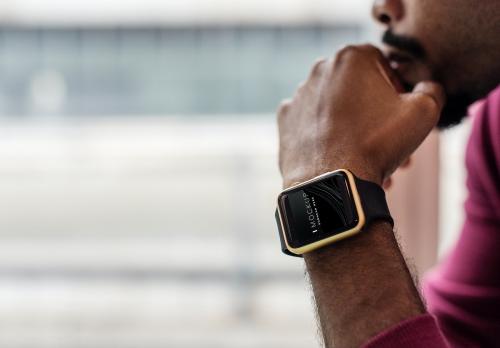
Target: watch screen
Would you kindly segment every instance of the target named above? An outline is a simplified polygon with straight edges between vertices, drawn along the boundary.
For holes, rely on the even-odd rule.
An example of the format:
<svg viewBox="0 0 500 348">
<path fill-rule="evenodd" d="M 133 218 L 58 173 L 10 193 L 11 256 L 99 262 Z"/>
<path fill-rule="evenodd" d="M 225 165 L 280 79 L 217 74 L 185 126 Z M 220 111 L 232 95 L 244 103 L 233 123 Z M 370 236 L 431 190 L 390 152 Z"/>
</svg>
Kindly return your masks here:
<svg viewBox="0 0 500 348">
<path fill-rule="evenodd" d="M 316 182 L 310 184 L 287 192 L 281 195 L 280 200 L 281 207 L 284 214 L 284 222 L 287 226 L 287 241 L 292 248 L 297 248 L 332 236 L 353 228 L 358 224 L 358 217 L 347 176 L 342 172 L 336 172 Z"/>
</svg>

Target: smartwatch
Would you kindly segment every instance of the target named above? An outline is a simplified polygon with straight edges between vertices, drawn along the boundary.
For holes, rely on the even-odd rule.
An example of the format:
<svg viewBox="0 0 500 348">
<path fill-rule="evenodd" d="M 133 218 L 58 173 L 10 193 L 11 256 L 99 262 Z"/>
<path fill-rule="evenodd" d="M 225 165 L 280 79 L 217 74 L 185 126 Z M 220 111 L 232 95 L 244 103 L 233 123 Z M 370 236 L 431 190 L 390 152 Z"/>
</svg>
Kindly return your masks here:
<svg viewBox="0 0 500 348">
<path fill-rule="evenodd" d="M 393 226 L 393 221 L 388 208 L 384 191 L 378 184 L 357 178 L 353 173 L 345 169 L 340 169 L 335 171 L 326 173 L 304 182 L 295 185 L 280 193 L 277 200 L 277 207 L 275 215 L 278 227 L 282 251 L 287 255 L 298 256 L 359 233 L 374 220 L 386 220 Z"/>
</svg>

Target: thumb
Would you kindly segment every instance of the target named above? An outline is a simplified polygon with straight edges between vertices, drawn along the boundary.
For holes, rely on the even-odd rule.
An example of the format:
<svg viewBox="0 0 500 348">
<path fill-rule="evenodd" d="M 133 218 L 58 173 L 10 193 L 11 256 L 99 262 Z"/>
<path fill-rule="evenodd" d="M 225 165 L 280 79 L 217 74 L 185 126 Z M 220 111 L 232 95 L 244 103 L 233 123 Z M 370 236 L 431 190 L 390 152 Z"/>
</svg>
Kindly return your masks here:
<svg viewBox="0 0 500 348">
<path fill-rule="evenodd" d="M 438 108 L 440 113 L 443 108 L 446 101 L 446 96 L 443 87 L 439 83 L 431 81 L 422 81 L 417 84 L 414 88 L 411 94 L 422 97 L 430 97 L 434 102 Z"/>
<path fill-rule="evenodd" d="M 399 121 L 404 128 L 412 129 L 414 133 L 421 134 L 425 137 L 437 123 L 446 100 L 444 89 L 440 84 L 430 81 L 422 81 L 415 86 L 412 92 L 408 93 L 402 95 L 403 101 L 403 110 Z"/>
<path fill-rule="evenodd" d="M 435 82 L 428 81 L 424 81 L 417 84 L 411 93 L 401 94 L 402 102 L 399 116 L 393 125 L 394 129 L 395 145 L 400 147 L 402 158 L 406 158 L 417 149 L 431 131 L 436 125 L 439 119 L 441 111 L 444 106 L 446 100 L 444 91 L 441 85 Z"/>
<path fill-rule="evenodd" d="M 446 96 L 443 88 L 439 83 L 430 81 L 423 81 L 415 85 L 412 92 L 408 93 L 402 95 L 403 101 L 403 109 L 401 115 L 400 121 L 406 125 L 405 128 L 410 128 L 417 132 L 429 133 L 438 121 L 446 101 Z"/>
<path fill-rule="evenodd" d="M 405 101 L 405 108 L 409 112 L 405 113 L 408 117 L 405 121 L 412 123 L 417 122 L 424 127 L 434 127 L 438 121 L 442 110 L 446 101 L 446 97 L 443 87 L 438 83 L 431 81 L 422 81 L 415 86 L 412 92 L 402 96 Z"/>
</svg>

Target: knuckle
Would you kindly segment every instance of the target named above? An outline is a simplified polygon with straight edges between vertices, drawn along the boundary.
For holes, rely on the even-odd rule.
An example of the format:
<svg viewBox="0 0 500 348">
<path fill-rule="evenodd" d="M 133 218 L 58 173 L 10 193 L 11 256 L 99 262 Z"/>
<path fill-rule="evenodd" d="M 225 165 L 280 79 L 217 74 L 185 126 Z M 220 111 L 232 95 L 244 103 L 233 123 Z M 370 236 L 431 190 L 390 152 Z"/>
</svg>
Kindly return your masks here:
<svg viewBox="0 0 500 348">
<path fill-rule="evenodd" d="M 360 46 L 360 50 L 365 51 L 368 55 L 376 57 L 378 57 L 382 56 L 382 54 L 380 50 L 376 47 L 371 44 L 365 44 Z"/>
<path fill-rule="evenodd" d="M 334 62 L 336 63 L 336 64 L 344 62 L 343 61 L 352 59 L 354 56 L 358 55 L 360 51 L 359 47 L 352 45 L 348 45 L 346 46 L 345 46 L 336 53 Z"/>
<path fill-rule="evenodd" d="M 292 101 L 288 99 L 282 101 L 279 106 L 277 112 L 278 119 L 280 119 L 284 117 L 287 113 L 290 107 L 291 102 Z"/>
<path fill-rule="evenodd" d="M 383 54 L 379 49 L 374 46 L 370 44 L 366 44 L 362 45 L 349 45 L 344 47 L 336 53 L 334 64 L 337 65 L 341 64 L 345 62 L 350 62 L 354 61 L 359 62 L 360 60 L 383 59 Z"/>
<path fill-rule="evenodd" d="M 297 87 L 297 94 L 299 94 L 306 86 L 306 82 L 302 81 L 304 82 L 299 83 L 299 85 Z"/>
<path fill-rule="evenodd" d="M 320 58 L 314 63 L 311 69 L 310 76 L 312 76 L 312 77 L 320 75 L 323 69 L 324 63 L 325 65 L 326 59 L 324 58 Z"/>
</svg>

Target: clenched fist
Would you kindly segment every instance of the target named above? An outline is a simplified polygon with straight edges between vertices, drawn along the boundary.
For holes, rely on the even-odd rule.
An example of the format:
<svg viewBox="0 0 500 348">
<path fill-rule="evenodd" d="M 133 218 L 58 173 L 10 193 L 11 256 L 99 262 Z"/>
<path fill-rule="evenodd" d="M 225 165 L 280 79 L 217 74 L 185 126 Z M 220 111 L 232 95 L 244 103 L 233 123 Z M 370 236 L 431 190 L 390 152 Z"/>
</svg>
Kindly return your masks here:
<svg viewBox="0 0 500 348">
<path fill-rule="evenodd" d="M 297 182 L 301 182 L 328 171 L 344 168 L 350 170 L 359 177 L 380 184 L 393 173 L 395 169 L 411 155 L 422 142 L 437 123 L 445 99 L 442 88 L 434 82 L 420 82 L 411 93 L 403 93 L 398 81 L 379 49 L 369 45 L 344 47 L 333 59 L 318 61 L 314 66 L 307 81 L 301 85 L 291 100 L 283 102 L 278 111 L 278 122 L 280 146 L 279 161 L 284 187 L 288 187 Z"/>
</svg>

